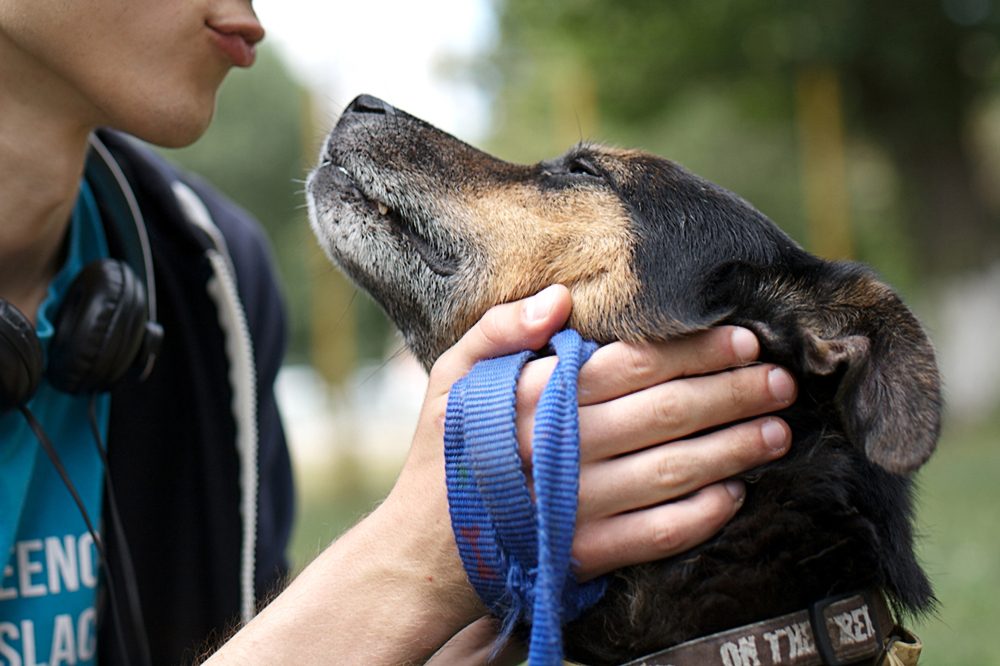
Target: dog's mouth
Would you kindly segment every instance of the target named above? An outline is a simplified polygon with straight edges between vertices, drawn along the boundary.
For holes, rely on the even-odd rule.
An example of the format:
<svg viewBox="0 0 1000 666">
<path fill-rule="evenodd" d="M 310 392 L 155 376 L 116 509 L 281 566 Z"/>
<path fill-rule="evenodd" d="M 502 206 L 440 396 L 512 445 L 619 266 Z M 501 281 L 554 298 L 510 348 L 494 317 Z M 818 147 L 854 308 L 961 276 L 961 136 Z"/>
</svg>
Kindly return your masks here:
<svg viewBox="0 0 1000 666">
<path fill-rule="evenodd" d="M 441 277 L 450 277 L 458 272 L 460 262 L 455 252 L 445 247 L 443 240 L 432 235 L 431 219 L 427 211 L 411 206 L 405 208 L 400 204 L 392 205 L 385 200 L 390 198 L 371 193 L 377 186 L 365 187 L 344 165 L 329 161 L 319 167 L 326 170 L 330 179 L 337 189 L 339 199 L 356 213 L 362 211 L 366 218 L 384 226 L 401 244 L 410 246 L 430 270 Z"/>
</svg>

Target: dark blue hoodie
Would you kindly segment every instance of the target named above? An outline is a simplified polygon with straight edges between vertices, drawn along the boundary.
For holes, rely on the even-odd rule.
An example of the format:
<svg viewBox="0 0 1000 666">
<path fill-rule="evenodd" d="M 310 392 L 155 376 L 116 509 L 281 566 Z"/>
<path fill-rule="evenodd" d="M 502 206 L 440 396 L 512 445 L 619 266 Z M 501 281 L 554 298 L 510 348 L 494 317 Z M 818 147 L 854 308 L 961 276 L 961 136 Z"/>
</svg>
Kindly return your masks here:
<svg viewBox="0 0 1000 666">
<path fill-rule="evenodd" d="M 120 215 L 124 204 L 145 228 L 151 250 L 158 319 L 165 331 L 162 351 L 151 375 L 143 382 L 128 381 L 112 392 L 109 437 L 110 470 L 132 559 L 154 664 L 191 663 L 203 649 L 220 640 L 280 587 L 288 571 L 285 553 L 292 521 L 293 499 L 290 465 L 273 390 L 285 346 L 285 314 L 265 236 L 250 216 L 196 178 L 183 174 L 129 137 L 107 131 L 97 132 L 87 170 L 105 184 L 97 196 L 104 220 Z M 136 663 L 134 655 L 119 655 L 110 620 L 101 627 L 99 646 L 101 664 Z M 112 254 L 135 255 L 138 248 L 112 225 L 107 226 Z M 120 571 L 120 546 L 113 531 L 105 529 L 113 571 Z"/>
</svg>

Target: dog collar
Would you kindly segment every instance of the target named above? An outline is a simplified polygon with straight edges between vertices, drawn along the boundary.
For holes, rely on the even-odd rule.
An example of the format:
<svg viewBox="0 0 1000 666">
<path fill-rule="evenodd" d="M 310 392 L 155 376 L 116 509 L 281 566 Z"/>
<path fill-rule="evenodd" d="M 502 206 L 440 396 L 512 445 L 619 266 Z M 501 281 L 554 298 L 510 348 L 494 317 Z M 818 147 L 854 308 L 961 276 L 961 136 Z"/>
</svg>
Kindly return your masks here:
<svg viewBox="0 0 1000 666">
<path fill-rule="evenodd" d="M 629 662 L 622 666 L 739 666 L 752 664 L 759 666 L 844 666 L 890 652 L 896 640 L 913 641 L 912 636 L 893 637 L 894 627 L 890 612 L 882 594 L 877 592 L 862 592 L 849 595 L 824 599 L 803 610 L 699 638 Z"/>
<path fill-rule="evenodd" d="M 480 362 L 450 391 L 445 424 L 446 482 L 453 531 L 468 579 L 491 612 L 503 619 L 502 641 L 521 620 L 531 622 L 530 666 L 562 664 L 562 624 L 575 618 L 604 594 L 604 578 L 578 584 L 570 569 L 570 552 L 575 526 L 579 478 L 579 438 L 577 396 L 577 378 L 580 367 L 598 346 L 582 339 L 576 331 L 564 330 L 552 338 L 550 345 L 560 359 L 538 403 L 533 434 L 532 472 L 536 502 L 532 502 L 519 455 L 515 427 L 515 389 L 520 370 L 535 354 L 526 352 Z"/>
</svg>

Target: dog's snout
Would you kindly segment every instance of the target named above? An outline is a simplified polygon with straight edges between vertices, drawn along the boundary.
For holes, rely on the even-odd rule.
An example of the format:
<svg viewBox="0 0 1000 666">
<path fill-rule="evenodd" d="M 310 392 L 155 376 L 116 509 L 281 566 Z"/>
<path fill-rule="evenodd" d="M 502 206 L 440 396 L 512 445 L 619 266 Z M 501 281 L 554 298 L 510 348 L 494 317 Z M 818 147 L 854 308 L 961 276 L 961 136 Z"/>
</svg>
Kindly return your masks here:
<svg viewBox="0 0 1000 666">
<path fill-rule="evenodd" d="M 363 113 L 385 115 L 393 115 L 397 112 L 391 105 L 376 97 L 366 94 L 362 94 L 355 98 L 348 106 L 345 110 L 345 113 Z"/>
</svg>

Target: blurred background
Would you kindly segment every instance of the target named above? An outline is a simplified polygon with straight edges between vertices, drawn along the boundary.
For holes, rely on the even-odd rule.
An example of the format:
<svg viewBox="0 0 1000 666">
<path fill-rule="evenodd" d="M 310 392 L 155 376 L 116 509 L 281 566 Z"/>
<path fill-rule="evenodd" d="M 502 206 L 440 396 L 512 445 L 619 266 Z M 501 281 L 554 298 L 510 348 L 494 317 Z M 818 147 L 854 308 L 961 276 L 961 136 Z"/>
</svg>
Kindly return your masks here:
<svg viewBox="0 0 1000 666">
<path fill-rule="evenodd" d="M 348 525 L 373 507 L 391 485 L 409 442 L 426 379 L 376 306 L 332 268 L 314 242 L 306 220 L 302 183 L 339 111 L 358 93 L 369 92 L 507 160 L 531 162 L 554 156 L 582 139 L 643 148 L 669 157 L 747 198 L 815 254 L 870 262 L 922 317 L 937 346 L 949 407 L 939 452 L 920 474 L 920 553 L 942 601 L 937 614 L 912 623 L 926 643 L 926 664 L 1000 664 L 1000 655 L 989 648 L 1000 590 L 1000 447 L 1000 356 L 993 347 L 1000 331 L 1000 0 L 673 0 L 571 0 L 425 0 L 419 3 L 379 0 L 356 3 L 261 0 L 254 5 L 270 34 L 254 69 L 232 73 L 221 93 L 216 122 L 203 140 L 188 149 L 163 152 L 180 164 L 203 175 L 260 219 L 271 236 L 291 316 L 290 355 L 277 384 L 300 486 L 293 558 L 300 568 Z"/>
</svg>

